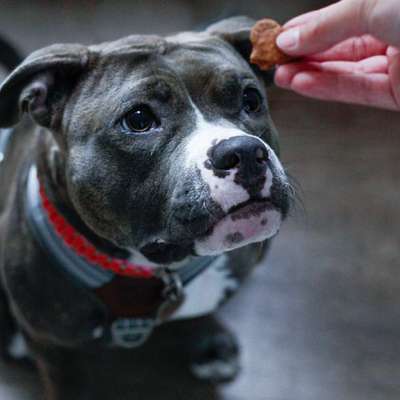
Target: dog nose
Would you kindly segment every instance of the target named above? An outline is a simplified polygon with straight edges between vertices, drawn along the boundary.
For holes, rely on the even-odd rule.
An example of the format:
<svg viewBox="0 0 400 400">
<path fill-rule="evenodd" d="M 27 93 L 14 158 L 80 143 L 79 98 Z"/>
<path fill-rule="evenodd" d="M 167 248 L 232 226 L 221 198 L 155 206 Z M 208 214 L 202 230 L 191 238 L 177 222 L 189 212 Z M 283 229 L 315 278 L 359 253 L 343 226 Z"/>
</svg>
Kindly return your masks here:
<svg viewBox="0 0 400 400">
<path fill-rule="evenodd" d="M 247 136 L 239 136 L 224 140 L 223 140 L 217 144 L 212 148 L 211 154 L 209 154 L 211 163 L 214 168 L 220 170 L 230 170 L 236 168 L 244 175 L 248 175 L 250 177 L 255 177 L 265 174 L 267 166 L 268 156 L 268 151 L 265 145 L 256 138 Z"/>
</svg>

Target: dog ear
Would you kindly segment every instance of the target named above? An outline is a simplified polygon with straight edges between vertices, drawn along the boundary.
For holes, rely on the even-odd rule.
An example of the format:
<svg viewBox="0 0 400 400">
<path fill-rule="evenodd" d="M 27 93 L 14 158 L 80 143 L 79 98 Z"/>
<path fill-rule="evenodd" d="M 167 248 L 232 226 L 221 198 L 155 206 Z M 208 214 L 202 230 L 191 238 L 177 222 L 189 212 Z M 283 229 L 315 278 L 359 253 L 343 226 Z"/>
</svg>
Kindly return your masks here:
<svg viewBox="0 0 400 400">
<path fill-rule="evenodd" d="M 219 37 L 232 45 L 235 49 L 246 61 L 250 63 L 250 56 L 252 49 L 252 45 L 250 39 L 250 33 L 252 28 L 256 22 L 254 19 L 244 16 L 238 16 L 222 20 L 209 26 L 206 31 L 210 34 Z M 262 78 L 267 86 L 273 85 L 274 79 L 274 70 L 262 71 L 255 65 L 250 64 L 255 73 Z"/>
<path fill-rule="evenodd" d="M 0 87 L 0 127 L 8 127 L 17 123 L 26 110 L 39 125 L 48 127 L 53 126 L 59 121 L 60 112 L 77 77 L 88 64 L 89 52 L 87 47 L 74 44 L 58 44 L 44 48 L 33 53 L 24 60 L 5 80 Z"/>
</svg>

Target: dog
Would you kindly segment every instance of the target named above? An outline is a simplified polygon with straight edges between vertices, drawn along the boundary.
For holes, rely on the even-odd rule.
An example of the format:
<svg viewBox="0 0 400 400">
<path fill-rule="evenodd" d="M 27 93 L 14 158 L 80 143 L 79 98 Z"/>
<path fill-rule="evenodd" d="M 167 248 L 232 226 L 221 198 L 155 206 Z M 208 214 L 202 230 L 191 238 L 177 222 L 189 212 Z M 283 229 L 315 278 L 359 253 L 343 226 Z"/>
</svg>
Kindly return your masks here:
<svg viewBox="0 0 400 400">
<path fill-rule="evenodd" d="M 104 352 L 123 351 L 131 353 L 150 350 L 173 337 L 187 353 L 187 365 L 193 375 L 204 381 L 222 382 L 232 380 L 239 371 L 239 347 L 235 338 L 216 318 L 214 313 L 237 289 L 264 255 L 290 209 L 290 184 L 279 158 L 278 136 L 268 109 L 266 89 L 272 76 L 249 64 L 250 44 L 249 33 L 254 21 L 246 17 L 234 17 L 215 23 L 202 32 L 184 32 L 165 37 L 136 35 L 98 45 L 56 44 L 32 53 L 7 77 L 0 87 L 0 115 L 2 158 L 0 165 L 0 297 L 1 353 L 8 358 L 25 357 L 24 348 L 38 367 L 46 387 L 47 399 L 98 399 L 88 377 L 94 374 L 82 360 Z"/>
</svg>

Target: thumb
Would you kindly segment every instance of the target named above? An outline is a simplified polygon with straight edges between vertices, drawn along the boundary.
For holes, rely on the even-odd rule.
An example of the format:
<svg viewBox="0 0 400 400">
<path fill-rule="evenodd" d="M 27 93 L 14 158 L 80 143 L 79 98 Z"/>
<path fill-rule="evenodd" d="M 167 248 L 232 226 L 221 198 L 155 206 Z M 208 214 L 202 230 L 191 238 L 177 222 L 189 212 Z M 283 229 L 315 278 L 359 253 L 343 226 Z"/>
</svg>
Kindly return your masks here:
<svg viewBox="0 0 400 400">
<path fill-rule="evenodd" d="M 363 20 L 364 10 L 366 0 L 343 0 L 328 7 L 298 17 L 288 22 L 284 27 L 284 31 L 277 37 L 277 44 L 285 53 L 295 56 L 302 56 L 312 54 L 326 50 L 339 42 L 354 36 L 365 33 L 367 23 Z"/>
</svg>

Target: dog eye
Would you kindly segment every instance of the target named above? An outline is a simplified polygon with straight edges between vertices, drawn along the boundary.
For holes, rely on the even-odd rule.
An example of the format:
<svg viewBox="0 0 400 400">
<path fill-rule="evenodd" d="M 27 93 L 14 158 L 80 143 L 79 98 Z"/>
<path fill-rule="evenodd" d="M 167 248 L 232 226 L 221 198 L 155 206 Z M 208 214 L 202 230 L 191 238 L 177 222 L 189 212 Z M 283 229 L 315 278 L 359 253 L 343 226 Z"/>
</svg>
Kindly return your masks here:
<svg viewBox="0 0 400 400">
<path fill-rule="evenodd" d="M 123 130 L 129 132 L 137 132 L 141 133 L 146 132 L 158 126 L 157 120 L 154 114 L 150 108 L 146 105 L 142 105 L 136 107 L 130 111 L 122 118 L 121 123 Z"/>
<path fill-rule="evenodd" d="M 256 113 L 260 111 L 262 106 L 262 99 L 261 95 L 257 89 L 253 88 L 246 88 L 243 93 L 243 109 L 248 113 Z"/>
</svg>

